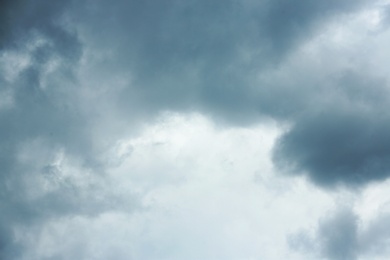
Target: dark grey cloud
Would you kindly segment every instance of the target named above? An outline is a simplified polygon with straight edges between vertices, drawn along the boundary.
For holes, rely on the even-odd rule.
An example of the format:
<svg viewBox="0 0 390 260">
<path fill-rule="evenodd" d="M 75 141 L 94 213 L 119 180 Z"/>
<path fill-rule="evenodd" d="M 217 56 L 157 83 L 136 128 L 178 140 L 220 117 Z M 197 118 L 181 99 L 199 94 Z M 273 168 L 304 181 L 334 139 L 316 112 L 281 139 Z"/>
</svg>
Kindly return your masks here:
<svg viewBox="0 0 390 260">
<path fill-rule="evenodd" d="M 307 1 L 297 4 L 286 1 L 207 1 L 166 1 L 159 3 L 152 3 L 148 1 L 114 1 L 109 4 L 97 1 L 87 1 L 83 9 L 79 10 L 83 15 L 79 22 L 85 44 L 90 48 L 111 55 L 106 61 L 106 69 L 122 75 L 131 75 L 132 85 L 120 93 L 120 102 L 126 111 L 135 109 L 134 102 L 144 110 L 154 111 L 163 109 L 184 110 L 198 110 L 229 121 L 244 123 L 251 122 L 262 114 L 278 114 L 282 103 L 284 86 L 260 86 L 256 80 L 259 70 L 276 67 L 300 43 L 309 38 L 332 17 L 350 12 L 362 5 L 362 1 L 315 1 Z"/>
<path fill-rule="evenodd" d="M 315 1 L 315 2 L 308 0 L 296 2 L 292 2 L 287 0 L 278 0 L 276 1 L 266 1 L 265 7 L 270 9 L 268 9 L 264 17 L 264 30 L 273 47 L 278 52 L 291 48 L 301 40 L 309 36 L 313 33 L 315 33 L 316 27 L 330 17 L 343 13 L 348 13 L 355 10 L 362 5 L 365 1 Z"/>
<path fill-rule="evenodd" d="M 389 91 L 385 81 L 349 72 L 341 76 L 334 84 L 336 92 L 329 103 L 319 104 L 310 111 L 305 112 L 296 118 L 290 130 L 281 137 L 275 147 L 274 160 L 277 164 L 287 169 L 291 172 L 304 172 L 317 184 L 327 187 L 333 187 L 338 185 L 359 186 L 368 182 L 382 180 L 388 177 L 389 173 L 390 144 L 388 136 L 390 119 L 385 112 L 388 102 Z"/>
</svg>

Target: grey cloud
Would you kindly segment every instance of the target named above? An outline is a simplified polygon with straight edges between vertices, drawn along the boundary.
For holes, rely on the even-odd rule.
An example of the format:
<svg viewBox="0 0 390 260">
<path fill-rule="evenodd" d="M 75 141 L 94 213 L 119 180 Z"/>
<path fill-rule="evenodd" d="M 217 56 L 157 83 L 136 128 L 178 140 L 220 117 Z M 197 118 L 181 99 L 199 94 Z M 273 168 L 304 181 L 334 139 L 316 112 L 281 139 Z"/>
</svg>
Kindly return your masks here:
<svg viewBox="0 0 390 260">
<path fill-rule="evenodd" d="M 120 93 L 120 103 L 126 111 L 137 109 L 133 104 L 139 105 L 143 111 L 157 111 L 166 109 L 179 110 L 198 110 L 226 120 L 241 123 L 250 123 L 263 114 L 276 114 L 279 108 L 272 109 L 263 104 L 275 103 L 275 107 L 283 103 L 281 95 L 274 96 L 267 100 L 268 92 L 279 92 L 267 86 L 259 86 L 256 80 L 259 70 L 275 67 L 300 43 L 314 34 L 331 17 L 350 12 L 362 5 L 362 1 L 315 1 L 306 1 L 295 4 L 285 1 L 185 1 L 167 1 L 152 4 L 148 1 L 116 1 L 108 3 L 87 1 L 82 12 L 79 28 L 84 36 L 83 42 L 93 50 L 110 53 L 106 68 L 117 74 L 131 75 L 132 85 Z"/>
<path fill-rule="evenodd" d="M 390 145 L 388 135 L 390 128 L 390 119 L 385 112 L 388 101 L 389 92 L 385 82 L 374 78 L 362 77 L 356 73 L 348 73 L 341 77 L 335 85 L 338 86 L 335 96 L 330 98 L 330 103 L 320 104 L 296 118 L 290 130 L 282 136 L 275 147 L 274 160 L 277 164 L 291 172 L 305 172 L 314 182 L 325 187 L 332 187 L 339 185 L 354 187 L 359 186 L 368 182 L 382 180 L 388 177 L 389 171 Z M 325 92 L 324 99 L 329 98 Z"/>
<path fill-rule="evenodd" d="M 356 213 L 351 208 L 345 207 L 339 207 L 328 216 L 319 221 L 314 234 L 310 234 L 307 230 L 302 230 L 295 234 L 289 235 L 288 241 L 291 248 L 302 253 L 311 255 L 315 258 L 334 260 L 341 259 L 345 260 L 364 259 L 385 259 L 388 252 L 390 234 L 389 229 L 389 213 L 378 212 L 377 216 L 368 222 L 363 227 L 362 221 Z"/>
<path fill-rule="evenodd" d="M 357 259 L 356 251 L 358 243 L 357 238 L 358 227 L 357 218 L 355 214 L 349 210 L 343 209 L 337 212 L 332 216 L 324 221 L 320 226 L 318 232 L 318 236 L 321 247 L 322 254 L 328 259 L 336 260 L 340 259 L 345 260 L 350 260 Z"/>
<path fill-rule="evenodd" d="M 309 232 L 303 230 L 289 236 L 288 241 L 291 248 L 305 254 L 309 254 L 314 258 L 318 259 L 341 260 L 354 260 L 361 256 L 360 254 L 359 247 L 358 218 L 356 214 L 349 208 L 344 207 L 340 207 L 321 220 L 320 220 L 314 234 L 309 234 Z"/>
<path fill-rule="evenodd" d="M 388 248 L 389 248 L 390 231 L 389 226 L 390 215 L 387 213 L 379 213 L 374 219 L 370 221 L 366 228 L 363 230 L 363 234 L 360 239 L 360 250 L 365 252 L 369 255 L 380 257 L 385 255 L 389 252 Z"/>
<path fill-rule="evenodd" d="M 306 0 L 297 2 L 293 2 L 286 0 L 279 0 L 275 1 L 269 1 L 265 4 L 269 9 L 265 16 L 264 23 L 265 24 L 264 29 L 273 47 L 278 52 L 288 49 L 298 43 L 301 39 L 309 36 L 316 31 L 318 25 L 328 18 L 341 13 L 348 13 L 355 10 L 362 5 L 365 1 L 334 1 L 314 1 Z"/>
<path fill-rule="evenodd" d="M 10 93 L 11 106 L 0 108 L 0 191 L 0 231 L 0 259 L 18 259 L 23 256 L 23 245 L 15 240 L 15 229 L 23 227 L 37 228 L 51 218 L 65 217 L 74 214 L 92 215 L 117 205 L 113 194 L 104 189 L 97 171 L 92 179 L 84 181 L 89 184 L 85 187 L 81 187 L 77 179 L 61 177 L 61 181 L 53 181 L 46 176 L 54 174 L 49 169 L 55 154 L 62 151 L 72 159 L 79 162 L 84 171 L 90 171 L 93 165 L 98 164 L 90 135 L 89 123 L 78 97 L 80 92 L 76 81 L 75 70 L 82 54 L 82 47 L 76 34 L 68 30 L 62 20 L 69 2 L 65 1 L 2 1 L 0 20 L 0 56 L 4 67 L 11 66 L 7 58 L 16 53 L 21 55 L 15 58 L 28 60 L 25 66 L 19 66 L 19 61 L 9 70 L 14 70 L 15 76 L 10 78 L 5 68 L 0 75 L 2 93 Z M 44 191 L 45 184 L 49 186 L 50 190 Z M 100 193 L 107 193 L 103 200 Z M 57 175 L 66 174 L 59 170 Z"/>
</svg>

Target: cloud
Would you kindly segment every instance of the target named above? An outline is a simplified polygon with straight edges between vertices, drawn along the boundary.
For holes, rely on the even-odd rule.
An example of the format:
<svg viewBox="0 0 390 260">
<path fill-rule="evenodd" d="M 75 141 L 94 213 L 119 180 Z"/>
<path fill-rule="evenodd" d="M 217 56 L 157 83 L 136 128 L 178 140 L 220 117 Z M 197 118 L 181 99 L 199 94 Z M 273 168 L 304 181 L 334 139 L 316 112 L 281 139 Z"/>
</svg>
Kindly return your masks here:
<svg viewBox="0 0 390 260">
<path fill-rule="evenodd" d="M 1 124 L 0 129 L 0 164 L 1 168 L 0 179 L 0 210 L 2 214 L 0 224 L 0 259 L 19 259 L 23 254 L 23 245 L 16 240 L 17 230 L 38 228 L 49 220 L 74 214 L 94 214 L 115 205 L 111 191 L 102 202 L 99 193 L 105 193 L 99 174 L 104 168 L 97 169 L 95 144 L 92 144 L 90 126 L 79 99 L 80 92 L 76 82 L 75 70 L 82 53 L 81 45 L 76 34 L 68 30 L 64 18 L 68 3 L 48 3 L 42 0 L 31 3 L 27 1 L 5 1 L 2 10 L 0 58 L 1 74 L 1 94 L 5 96 L 0 111 Z M 89 174 L 94 166 L 93 174 Z"/>
<path fill-rule="evenodd" d="M 357 237 L 357 219 L 353 212 L 346 210 L 341 210 L 335 213 L 333 216 L 322 223 L 319 229 L 319 233 L 318 235 L 322 249 L 323 255 L 328 259 L 340 259 L 351 260 L 356 259 Z"/>
<path fill-rule="evenodd" d="M 358 256 L 361 256 L 361 252 L 359 246 L 359 226 L 358 217 L 351 208 L 347 207 L 339 206 L 324 218 L 320 219 L 315 231 L 311 232 L 303 230 L 289 236 L 288 238 L 290 246 L 295 250 L 303 252 L 312 258 L 329 259 L 335 260 L 340 259 L 351 260 L 358 259 Z"/>
<path fill-rule="evenodd" d="M 134 1 L 117 1 L 108 5 L 102 2 L 87 2 L 81 11 L 82 19 L 77 20 L 83 41 L 92 53 L 107 53 L 104 57 L 105 68 L 123 77 L 131 78 L 131 83 L 119 93 L 120 104 L 125 111 L 137 109 L 136 104 L 145 111 L 157 111 L 162 109 L 185 110 L 197 110 L 231 122 L 246 123 L 255 121 L 263 114 L 274 116 L 283 102 L 282 97 L 285 86 L 268 86 L 256 80 L 257 76 L 265 69 L 277 66 L 304 41 L 308 39 L 325 25 L 325 22 L 335 16 L 342 16 L 356 9 L 362 4 L 358 1 L 341 3 L 320 1 L 314 5 L 309 1 L 295 6 L 286 1 L 263 1 L 256 3 L 249 1 L 214 1 L 210 3 L 196 1 L 155 3 Z"/>
<path fill-rule="evenodd" d="M 75 257 L 83 259 L 105 259 L 114 257 L 118 259 L 211 259 L 252 259 L 263 258 L 273 260 L 289 257 L 292 259 L 306 259 L 290 251 L 283 236 L 290 230 L 302 227 L 302 223 L 313 223 L 334 203 L 330 196 L 298 178 L 291 180 L 283 178 L 273 173 L 273 168 L 268 154 L 278 130 L 273 126 L 258 125 L 250 128 L 221 129 L 210 120 L 199 114 L 166 114 L 155 123 L 148 125 L 140 136 L 123 139 L 115 152 L 122 154 L 131 149 L 131 154 L 125 157 L 120 165 L 110 170 L 110 182 L 113 186 L 104 186 L 104 190 L 115 190 L 128 204 L 128 208 L 120 207 L 105 208 L 100 214 L 83 214 L 83 210 L 71 215 L 61 214 L 56 218 L 45 219 L 44 225 L 35 229 L 30 227 L 18 228 L 16 236 L 18 243 L 25 245 L 24 254 L 31 259 L 70 259 Z M 100 195 L 111 204 L 99 185 L 93 196 Z M 133 209 L 134 192 L 141 208 Z M 86 179 L 94 177 L 90 175 Z"/>
<path fill-rule="evenodd" d="M 338 91 L 336 100 L 331 100 L 331 104 L 326 104 L 323 108 L 319 106 L 297 118 L 290 130 L 281 137 L 275 149 L 275 161 L 293 171 L 306 172 L 315 183 L 327 187 L 343 184 L 349 186 L 358 186 L 368 182 L 382 180 L 388 177 L 390 147 L 387 135 L 389 128 L 389 119 L 387 115 L 383 113 L 387 102 L 388 90 L 386 85 L 378 80 L 365 78 L 361 79 L 360 75 L 353 73 L 342 77 L 339 82 L 341 91 Z"/>
<path fill-rule="evenodd" d="M 375 211 L 375 217 L 368 220 L 364 219 L 360 213 L 349 207 L 339 206 L 337 208 L 329 212 L 327 216 L 319 219 L 318 224 L 314 232 L 307 230 L 302 230 L 293 234 L 288 237 L 290 246 L 293 250 L 300 251 L 304 256 L 327 259 L 382 259 L 387 257 L 388 251 L 388 247 L 390 235 L 387 231 L 389 216 L 387 212 Z"/>
<path fill-rule="evenodd" d="M 105 95 L 100 99 L 110 102 L 122 117 L 146 119 L 164 110 L 185 111 L 197 111 L 209 115 L 221 123 L 231 125 L 247 125 L 256 123 L 265 118 L 276 119 L 292 127 L 281 138 L 275 149 L 274 162 L 282 167 L 291 166 L 287 171 L 305 173 L 317 184 L 324 187 L 344 186 L 355 187 L 388 178 L 388 145 L 386 141 L 387 118 L 383 113 L 387 103 L 387 78 L 367 64 L 369 58 L 361 55 L 371 40 L 386 35 L 384 31 L 371 35 L 373 26 L 372 13 L 381 11 L 386 7 L 370 5 L 363 1 L 307 1 L 292 4 L 288 1 L 237 2 L 233 1 L 193 2 L 179 3 L 174 1 L 159 3 L 117 1 L 113 3 L 87 2 L 75 11 L 76 25 L 86 52 L 86 78 L 93 78 L 104 92 L 115 93 L 109 98 Z M 107 81 L 107 77 L 121 80 Z"/>
<path fill-rule="evenodd" d="M 36 259 L 106 257 L 157 258 L 174 254 L 168 249 L 181 242 L 177 258 L 187 258 L 186 249 L 190 249 L 191 257 L 210 258 L 212 249 L 201 243 L 204 235 L 192 226 L 182 233 L 178 230 L 159 248 L 168 227 L 174 229 L 177 222 L 184 229 L 193 221 L 205 232 L 213 225 L 213 234 L 209 242 L 222 250 L 232 243 L 238 245 L 228 252 L 239 258 L 242 251 L 261 256 L 254 242 L 258 238 L 267 245 L 283 249 L 282 253 L 270 250 L 263 254 L 273 259 L 289 254 L 282 241 L 288 227 L 278 227 L 272 223 L 284 224 L 286 212 L 296 212 L 295 218 L 301 222 L 317 220 L 319 209 L 310 220 L 304 218 L 307 209 L 294 202 L 295 208 L 287 206 L 290 191 L 300 199 L 313 192 L 321 198 L 320 191 L 308 191 L 302 179 L 281 179 L 262 174 L 252 174 L 258 164 L 271 173 L 269 151 L 254 155 L 276 137 L 272 135 L 257 147 L 252 146 L 256 137 L 252 128 L 260 122 L 268 126 L 277 122 L 280 136 L 273 150 L 273 163 L 289 175 L 302 174 L 321 187 L 362 187 L 374 181 L 384 181 L 388 176 L 390 144 L 387 137 L 389 117 L 385 114 L 388 102 L 387 50 L 388 33 L 385 14 L 386 6 L 366 1 L 265 1 L 123 1 L 56 1 L 3 1 L 0 13 L 0 188 L 0 211 L 5 212 L 0 218 L 0 258 L 20 259 L 31 253 Z M 355 214 L 342 211 L 322 224 L 327 227 L 339 227 L 340 235 L 327 232 L 332 228 L 318 229 L 324 255 L 354 258 L 355 243 L 362 243 L 373 249 L 364 239 L 352 240 L 340 249 L 333 243 L 344 237 L 356 238 Z M 114 257 L 107 247 L 100 255 L 94 255 L 106 234 L 112 232 L 99 226 L 106 223 L 114 230 L 126 225 L 132 231 L 140 220 L 143 227 L 164 232 L 139 230 L 134 233 L 143 237 L 132 253 L 124 252 Z M 208 125 L 199 119 L 176 123 L 167 130 L 162 116 L 167 110 L 188 116 L 195 112 L 213 120 L 216 129 L 235 131 L 225 134 Z M 82 229 L 90 219 L 96 226 L 91 227 L 100 235 L 92 248 L 86 241 L 95 235 L 85 230 L 73 239 L 67 228 Z M 271 198 L 276 206 L 262 204 L 262 212 L 252 211 L 255 195 Z M 170 137 L 151 143 L 135 136 L 153 136 L 157 132 Z M 367 230 L 367 234 L 382 242 L 388 235 Z M 52 245 L 49 238 L 59 240 L 64 234 L 68 243 Z M 122 251 L 127 247 L 118 241 L 129 237 L 126 231 L 117 239 Z M 260 238 L 249 229 L 252 225 L 265 234 Z M 245 158 L 249 148 L 240 146 L 241 141 L 252 150 L 250 159 Z M 163 208 L 167 208 L 176 216 L 172 220 Z M 205 149 L 213 141 L 218 150 Z M 177 204 L 184 208 L 184 214 L 175 210 Z M 274 232 L 278 233 L 271 240 L 264 236 Z M 299 191 L 288 189 L 287 180 Z M 246 219 L 242 212 L 250 212 L 251 219 Z M 155 130 L 145 127 L 153 123 L 157 125 Z M 186 198 L 193 203 L 186 209 Z M 219 223 L 226 213 L 227 222 Z M 257 224 L 258 217 L 265 225 Z M 198 137 L 193 129 L 203 134 Z M 145 204 L 151 210 L 145 213 Z M 228 255 L 214 253 L 222 258 Z M 165 222 L 159 225 L 160 216 Z M 205 190 L 210 197 L 200 193 Z M 267 207 L 273 207 L 268 215 Z"/>
</svg>

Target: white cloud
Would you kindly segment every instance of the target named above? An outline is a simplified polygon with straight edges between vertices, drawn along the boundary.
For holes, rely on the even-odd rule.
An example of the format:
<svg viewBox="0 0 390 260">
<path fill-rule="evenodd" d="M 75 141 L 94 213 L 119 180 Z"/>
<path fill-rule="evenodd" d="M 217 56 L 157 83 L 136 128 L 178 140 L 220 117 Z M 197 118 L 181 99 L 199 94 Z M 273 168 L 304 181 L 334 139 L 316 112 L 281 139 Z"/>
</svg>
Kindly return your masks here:
<svg viewBox="0 0 390 260">
<path fill-rule="evenodd" d="M 275 124 L 255 126 L 251 128 L 241 128 L 219 129 L 208 119 L 198 114 L 189 115 L 165 114 L 154 124 L 146 127 L 140 136 L 123 140 L 117 147 L 118 157 L 122 157 L 121 164 L 112 168 L 108 174 L 112 189 L 130 204 L 134 204 L 134 192 L 140 201 L 140 208 L 108 209 L 100 214 L 92 216 L 72 216 L 55 219 L 45 224 L 42 232 L 37 235 L 36 239 L 30 241 L 30 254 L 37 259 L 49 259 L 56 256 L 65 259 L 105 259 L 110 258 L 123 259 L 306 259 L 290 248 L 287 239 L 290 234 L 307 227 L 315 227 L 319 218 L 333 206 L 333 200 L 331 196 L 310 186 L 304 179 L 279 176 L 275 174 L 270 159 L 270 149 L 279 132 L 278 128 Z"/>
</svg>

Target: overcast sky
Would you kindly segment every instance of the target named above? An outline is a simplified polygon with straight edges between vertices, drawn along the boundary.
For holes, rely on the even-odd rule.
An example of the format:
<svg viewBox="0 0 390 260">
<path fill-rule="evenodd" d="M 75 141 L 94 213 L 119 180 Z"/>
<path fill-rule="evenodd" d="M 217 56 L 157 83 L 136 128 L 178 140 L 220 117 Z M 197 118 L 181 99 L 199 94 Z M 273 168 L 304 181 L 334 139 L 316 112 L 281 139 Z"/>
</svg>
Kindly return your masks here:
<svg viewBox="0 0 390 260">
<path fill-rule="evenodd" d="M 0 7 L 0 259 L 15 260 L 132 259 L 137 260 L 274 260 L 289 259 L 370 260 L 390 258 L 390 8 L 390 0 L 121 0 L 104 1 L 100 0 L 4 0 Z"/>
</svg>

